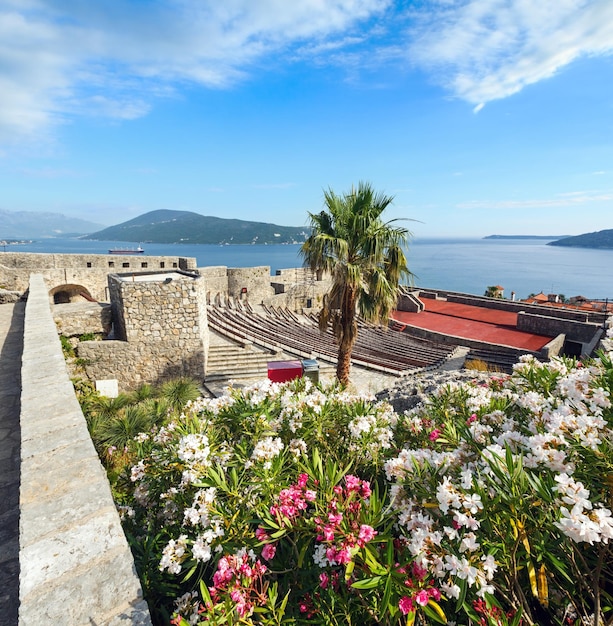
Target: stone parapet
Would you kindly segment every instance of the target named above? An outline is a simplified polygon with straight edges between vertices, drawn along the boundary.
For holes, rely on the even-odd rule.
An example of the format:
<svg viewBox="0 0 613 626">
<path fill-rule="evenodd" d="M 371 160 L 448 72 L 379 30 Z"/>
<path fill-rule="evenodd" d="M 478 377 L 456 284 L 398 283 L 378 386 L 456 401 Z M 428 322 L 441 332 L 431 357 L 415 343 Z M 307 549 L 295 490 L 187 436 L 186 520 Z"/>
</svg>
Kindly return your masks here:
<svg viewBox="0 0 613 626">
<path fill-rule="evenodd" d="M 135 625 L 149 626 L 151 622 L 130 551 L 115 508 L 106 476 L 89 435 L 85 420 L 70 382 L 55 324 L 51 314 L 47 288 L 41 275 L 32 275 L 26 308 L 22 370 L 21 427 L 22 432 L 20 506 L 20 593 L 19 626 L 36 626 L 40 624 L 69 624 L 73 626 L 104 624 L 108 626 Z"/>
<path fill-rule="evenodd" d="M 118 379 L 120 391 L 128 391 L 146 383 L 158 384 L 170 379 L 185 376 L 201 381 L 205 376 L 208 345 L 208 330 L 206 306 L 206 279 L 199 275 L 180 272 L 124 275 L 114 274 L 109 276 L 109 290 L 111 295 L 115 341 L 90 341 L 80 342 L 77 348 L 78 356 L 83 362 L 88 378 L 95 380 Z"/>
<path fill-rule="evenodd" d="M 517 329 L 525 332 L 553 337 L 561 334 L 565 334 L 567 339 L 572 341 L 584 343 L 590 343 L 597 332 L 602 326 L 594 323 L 579 321 L 573 321 L 557 317 L 557 310 L 555 317 L 541 314 L 535 314 L 530 312 L 520 311 L 517 317 Z"/>
</svg>

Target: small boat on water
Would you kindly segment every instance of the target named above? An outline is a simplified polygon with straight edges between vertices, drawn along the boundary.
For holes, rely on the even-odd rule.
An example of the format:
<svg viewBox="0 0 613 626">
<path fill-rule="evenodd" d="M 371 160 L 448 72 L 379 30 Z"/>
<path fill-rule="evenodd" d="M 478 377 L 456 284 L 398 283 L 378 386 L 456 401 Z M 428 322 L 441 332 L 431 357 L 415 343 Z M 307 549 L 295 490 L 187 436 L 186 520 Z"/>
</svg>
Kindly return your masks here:
<svg viewBox="0 0 613 626">
<path fill-rule="evenodd" d="M 108 250 L 108 254 L 121 255 L 135 255 L 144 253 L 144 250 L 140 245 L 136 248 L 113 248 Z"/>
</svg>

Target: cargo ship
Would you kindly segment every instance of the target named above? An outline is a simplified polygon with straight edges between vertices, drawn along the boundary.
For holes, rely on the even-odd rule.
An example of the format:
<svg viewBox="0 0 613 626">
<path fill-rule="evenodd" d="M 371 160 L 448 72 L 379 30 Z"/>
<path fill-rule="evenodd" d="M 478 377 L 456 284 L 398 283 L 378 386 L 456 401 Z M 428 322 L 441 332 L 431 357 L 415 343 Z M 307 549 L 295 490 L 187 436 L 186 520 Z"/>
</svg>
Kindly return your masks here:
<svg viewBox="0 0 613 626">
<path fill-rule="evenodd" d="M 136 248 L 113 248 L 108 250 L 108 254 L 121 255 L 135 255 L 144 253 L 144 249 L 140 246 Z"/>
</svg>

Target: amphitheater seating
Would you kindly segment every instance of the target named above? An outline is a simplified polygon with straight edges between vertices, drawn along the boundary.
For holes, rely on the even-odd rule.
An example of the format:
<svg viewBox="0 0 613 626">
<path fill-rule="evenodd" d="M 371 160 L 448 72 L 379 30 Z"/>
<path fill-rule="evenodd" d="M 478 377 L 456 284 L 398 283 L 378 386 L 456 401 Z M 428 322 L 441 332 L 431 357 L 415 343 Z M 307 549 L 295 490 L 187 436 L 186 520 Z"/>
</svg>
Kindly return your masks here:
<svg viewBox="0 0 613 626">
<path fill-rule="evenodd" d="M 314 358 L 335 362 L 339 348 L 331 331 L 320 333 L 315 316 L 298 315 L 288 310 L 269 306 L 262 309 L 262 313 L 256 313 L 249 307 L 228 308 L 209 304 L 208 311 L 209 326 L 221 334 L 238 341 L 248 341 L 272 350 L 281 350 L 305 358 Z M 354 364 L 400 376 L 415 372 L 425 368 L 435 368 L 447 360 L 453 352 L 452 346 L 412 337 L 404 333 L 367 324 L 360 322 L 357 340 L 351 357 Z"/>
<path fill-rule="evenodd" d="M 513 365 L 519 361 L 519 357 L 527 352 L 519 350 L 513 353 L 494 349 L 480 349 L 472 348 L 466 357 L 466 362 L 475 361 L 480 361 L 486 364 L 490 370 L 508 374 L 512 373 Z"/>
</svg>

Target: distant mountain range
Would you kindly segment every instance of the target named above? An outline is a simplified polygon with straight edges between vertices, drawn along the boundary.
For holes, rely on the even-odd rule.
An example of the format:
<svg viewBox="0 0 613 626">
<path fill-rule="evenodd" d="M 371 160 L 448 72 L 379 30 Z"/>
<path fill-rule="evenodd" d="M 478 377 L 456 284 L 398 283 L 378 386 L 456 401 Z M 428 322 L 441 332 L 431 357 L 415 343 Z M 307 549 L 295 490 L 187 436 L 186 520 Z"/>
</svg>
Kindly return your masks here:
<svg viewBox="0 0 613 626">
<path fill-rule="evenodd" d="M 613 229 L 609 229 L 575 236 L 552 236 L 530 235 L 490 235 L 483 238 L 486 239 L 499 239 L 503 240 L 512 239 L 529 239 L 552 240 L 546 245 L 557 246 L 595 248 L 605 249 L 609 248 L 613 249 Z"/>
<path fill-rule="evenodd" d="M 558 246 L 579 247 L 609 249 L 613 249 L 613 229 L 609 229 L 575 236 L 568 237 L 548 243 L 547 245 Z"/>
<path fill-rule="evenodd" d="M 77 236 L 93 232 L 100 229 L 103 225 L 76 218 L 68 217 L 59 213 L 0 210 L 0 240 L 19 239 L 26 239 Z"/>
<path fill-rule="evenodd" d="M 156 210 L 142 215 L 126 222 L 90 234 L 84 239 L 131 242 L 210 244 L 271 244 L 302 243 L 308 235 L 308 229 L 303 227 L 289 227 L 266 223 L 205 216 L 193 212 L 169 210 Z"/>
<path fill-rule="evenodd" d="M 484 237 L 484 239 L 533 239 L 546 240 L 559 239 L 564 238 L 569 236 L 567 235 L 555 235 L 550 236 L 538 235 L 500 235 L 495 234 Z"/>
</svg>

